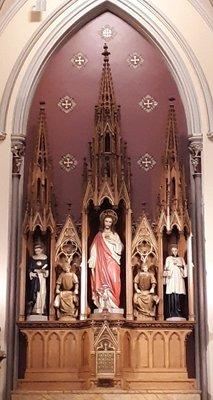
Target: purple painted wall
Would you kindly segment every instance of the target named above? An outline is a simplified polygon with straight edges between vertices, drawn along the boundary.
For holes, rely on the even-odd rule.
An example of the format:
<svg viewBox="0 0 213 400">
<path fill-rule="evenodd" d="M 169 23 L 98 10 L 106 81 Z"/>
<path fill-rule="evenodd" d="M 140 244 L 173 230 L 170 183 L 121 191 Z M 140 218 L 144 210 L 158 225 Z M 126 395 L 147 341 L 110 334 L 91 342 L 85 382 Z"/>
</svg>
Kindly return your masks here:
<svg viewBox="0 0 213 400">
<path fill-rule="evenodd" d="M 169 97 L 175 97 L 180 149 L 186 167 L 188 166 L 186 125 L 184 112 L 176 84 L 159 50 L 144 37 L 125 22 L 113 14 L 106 12 L 85 25 L 82 29 L 60 46 L 46 65 L 32 102 L 29 116 L 27 144 L 26 168 L 32 153 L 32 148 L 37 127 L 39 108 L 39 101 L 45 101 L 48 127 L 49 149 L 53 164 L 53 180 L 58 212 L 57 222 L 63 223 L 67 209 L 67 203 L 72 202 L 72 213 L 75 219 L 80 219 L 82 196 L 82 170 L 83 158 L 88 156 L 88 143 L 92 137 L 94 129 L 94 107 L 97 102 L 102 68 L 102 48 L 105 41 L 98 33 L 105 24 L 113 27 L 117 33 L 115 37 L 107 42 L 111 53 L 110 61 L 117 103 L 121 105 L 121 134 L 127 142 L 127 148 L 132 164 L 132 204 L 134 220 L 140 215 L 142 208 L 142 202 L 146 203 L 145 208 L 151 218 L 155 218 L 158 189 L 160 184 L 161 160 L 164 151 Z M 70 172 L 63 171 L 59 164 L 61 156 L 68 153 L 72 154 L 78 161 L 76 168 Z M 152 155 L 157 162 L 151 171 L 146 172 L 137 165 L 138 158 L 145 153 Z M 70 113 L 65 114 L 57 105 L 61 97 L 67 95 L 72 97 L 78 105 Z M 147 94 L 151 95 L 158 103 L 157 107 L 152 111 L 148 113 L 142 110 L 137 103 Z M 127 57 L 134 52 L 141 54 L 144 60 L 141 66 L 135 69 L 131 68 L 127 62 Z M 83 68 L 79 69 L 72 65 L 71 59 L 77 52 L 81 52 L 88 58 L 88 62 Z"/>
</svg>

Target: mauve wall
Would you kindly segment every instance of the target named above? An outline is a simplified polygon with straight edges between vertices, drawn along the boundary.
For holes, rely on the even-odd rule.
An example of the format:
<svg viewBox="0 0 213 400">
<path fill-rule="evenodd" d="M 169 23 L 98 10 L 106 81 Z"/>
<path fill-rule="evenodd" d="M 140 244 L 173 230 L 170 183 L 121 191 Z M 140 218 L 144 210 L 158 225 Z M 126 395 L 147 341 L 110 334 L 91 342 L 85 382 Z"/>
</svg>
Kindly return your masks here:
<svg viewBox="0 0 213 400">
<path fill-rule="evenodd" d="M 27 143 L 26 168 L 32 153 L 32 148 L 37 127 L 39 108 L 39 101 L 45 101 L 48 127 L 49 149 L 53 164 L 53 178 L 54 188 L 57 204 L 57 222 L 63 224 L 67 210 L 67 203 L 72 202 L 72 214 L 76 220 L 80 218 L 82 199 L 82 172 L 83 158 L 88 156 L 88 143 L 92 137 L 94 129 L 94 107 L 97 102 L 102 68 L 102 48 L 105 40 L 98 33 L 105 24 L 113 27 L 117 33 L 114 38 L 107 42 L 111 53 L 110 61 L 117 103 L 121 105 L 121 134 L 127 142 L 128 154 L 131 158 L 132 168 L 132 198 L 133 218 L 137 219 L 142 209 L 142 203 L 146 203 L 145 208 L 150 218 L 154 219 L 156 212 L 157 195 L 160 183 L 161 165 L 161 160 L 165 147 L 165 137 L 168 109 L 168 97 L 175 97 L 178 128 L 178 138 L 180 146 L 180 153 L 186 168 L 188 168 L 186 123 L 183 108 L 176 84 L 159 50 L 144 37 L 121 19 L 110 13 L 106 12 L 85 25 L 81 30 L 71 37 L 54 53 L 46 66 L 32 102 L 29 117 Z M 60 157 L 68 153 L 72 154 L 78 162 L 76 168 L 68 173 L 59 166 Z M 147 172 L 140 168 L 137 162 L 140 156 L 146 153 L 152 155 L 156 161 L 155 167 Z M 148 113 L 142 110 L 138 104 L 141 98 L 149 94 L 159 103 L 153 111 Z M 77 105 L 70 113 L 66 114 L 57 106 L 60 98 L 67 95 L 72 97 Z M 131 68 L 127 62 L 127 57 L 134 52 L 141 54 L 144 60 L 141 66 L 135 69 Z M 79 69 L 72 65 L 71 59 L 77 52 L 81 52 L 88 58 L 88 62 L 83 68 Z"/>
</svg>

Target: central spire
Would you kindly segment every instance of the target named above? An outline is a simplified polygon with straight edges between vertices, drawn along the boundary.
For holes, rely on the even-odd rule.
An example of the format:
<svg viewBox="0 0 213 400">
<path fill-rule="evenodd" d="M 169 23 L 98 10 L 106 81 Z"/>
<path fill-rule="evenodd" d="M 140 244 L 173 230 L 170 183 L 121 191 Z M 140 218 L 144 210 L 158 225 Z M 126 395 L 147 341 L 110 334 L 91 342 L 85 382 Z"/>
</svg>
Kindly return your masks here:
<svg viewBox="0 0 213 400">
<path fill-rule="evenodd" d="M 109 107 L 113 104 L 115 104 L 115 98 L 113 85 L 111 71 L 109 60 L 110 51 L 109 53 L 108 48 L 106 42 L 103 47 L 104 50 L 103 50 L 102 54 L 104 58 L 103 61 L 103 65 L 101 81 L 99 97 L 98 105 L 102 105 L 108 107 Z"/>
<path fill-rule="evenodd" d="M 89 148 L 90 158 L 89 166 L 85 164 L 85 174 L 84 174 L 86 186 L 85 199 L 89 196 L 93 199 L 96 206 L 102 204 L 103 199 L 106 198 L 114 205 L 118 205 L 121 194 L 125 192 L 124 197 L 129 199 L 130 185 L 130 162 L 127 156 L 126 145 L 123 141 L 120 132 L 120 106 L 116 104 L 110 65 L 109 60 L 110 53 L 106 44 L 104 44 L 102 53 L 103 57 L 103 64 L 101 77 L 98 103 L 95 107 L 95 126 L 93 138 Z"/>
</svg>

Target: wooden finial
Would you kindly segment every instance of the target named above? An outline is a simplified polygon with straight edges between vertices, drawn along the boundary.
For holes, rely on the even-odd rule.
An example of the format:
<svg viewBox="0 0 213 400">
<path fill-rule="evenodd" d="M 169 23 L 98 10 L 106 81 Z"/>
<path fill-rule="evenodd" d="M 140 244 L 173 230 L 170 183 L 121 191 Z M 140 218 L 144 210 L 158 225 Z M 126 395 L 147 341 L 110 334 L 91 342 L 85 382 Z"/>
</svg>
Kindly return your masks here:
<svg viewBox="0 0 213 400">
<path fill-rule="evenodd" d="M 40 101 L 40 110 L 45 110 L 45 101 Z"/>
<path fill-rule="evenodd" d="M 67 203 L 68 209 L 68 213 L 70 216 L 71 212 L 71 209 L 72 203 L 70 202 Z"/>
<path fill-rule="evenodd" d="M 109 62 L 109 58 L 110 52 L 108 51 L 108 47 L 106 43 L 105 43 L 103 47 L 104 50 L 102 54 L 104 57 L 104 64 Z"/>
</svg>

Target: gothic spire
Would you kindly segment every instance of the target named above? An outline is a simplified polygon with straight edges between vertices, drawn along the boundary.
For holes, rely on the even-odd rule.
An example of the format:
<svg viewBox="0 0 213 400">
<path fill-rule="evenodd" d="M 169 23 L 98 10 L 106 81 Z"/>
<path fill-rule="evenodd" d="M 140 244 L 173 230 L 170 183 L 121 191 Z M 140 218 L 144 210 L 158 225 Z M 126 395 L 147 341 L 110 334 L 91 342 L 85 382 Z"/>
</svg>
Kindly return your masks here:
<svg viewBox="0 0 213 400">
<path fill-rule="evenodd" d="M 176 134 L 177 136 L 177 127 L 176 122 L 175 107 L 174 103 L 175 99 L 174 98 L 170 98 L 169 100 L 170 102 L 169 106 L 168 121 L 167 125 L 166 142 L 165 161 L 166 165 L 173 165 L 178 162 L 178 156 L 177 139 Z"/>
<path fill-rule="evenodd" d="M 45 102 L 40 103 L 39 119 L 38 130 L 34 154 L 29 173 L 27 208 L 24 223 L 25 229 L 32 231 L 39 225 L 42 231 L 45 232 L 48 226 L 53 230 L 55 225 L 52 213 L 52 189 L 53 187 L 51 179 L 51 166 L 48 155 L 47 133 L 45 109 Z"/>
<path fill-rule="evenodd" d="M 109 58 L 110 52 L 108 51 L 108 47 L 106 43 L 105 43 L 103 49 L 104 47 L 104 51 L 102 52 L 103 58 L 103 65 L 101 81 L 99 97 L 98 106 L 103 105 L 101 106 L 109 107 L 113 104 L 115 104 L 115 98 L 112 79 L 110 63 L 109 62 Z"/>
<path fill-rule="evenodd" d="M 39 123 L 38 133 L 36 146 L 35 151 L 35 155 L 34 162 L 36 166 L 40 169 L 42 175 L 44 176 L 48 167 L 48 163 L 47 144 L 47 134 L 46 123 L 45 108 L 45 104 L 44 102 L 40 102 Z"/>
<path fill-rule="evenodd" d="M 94 135 L 92 141 L 89 145 L 89 157 L 88 164 L 85 162 L 84 175 L 84 180 L 86 184 L 85 197 L 85 202 L 89 197 L 94 199 L 94 205 L 100 205 L 105 197 L 110 199 L 111 203 L 117 205 L 121 197 L 129 200 L 130 182 L 130 163 L 127 155 L 126 146 L 120 134 L 120 106 L 116 104 L 109 58 L 110 53 L 106 44 L 104 44 L 103 53 L 103 64 L 98 103 L 95 107 L 95 124 Z"/>
<path fill-rule="evenodd" d="M 174 98 L 170 98 L 169 110 L 166 134 L 166 144 L 165 153 L 162 171 L 161 186 L 160 184 L 159 203 L 160 209 L 159 224 L 160 230 L 165 226 L 168 232 L 170 232 L 175 225 L 179 231 L 183 231 L 184 227 L 189 227 L 190 224 L 188 215 L 186 194 L 185 187 L 185 178 L 180 160 L 179 159 L 177 141 L 177 131 Z"/>
</svg>

